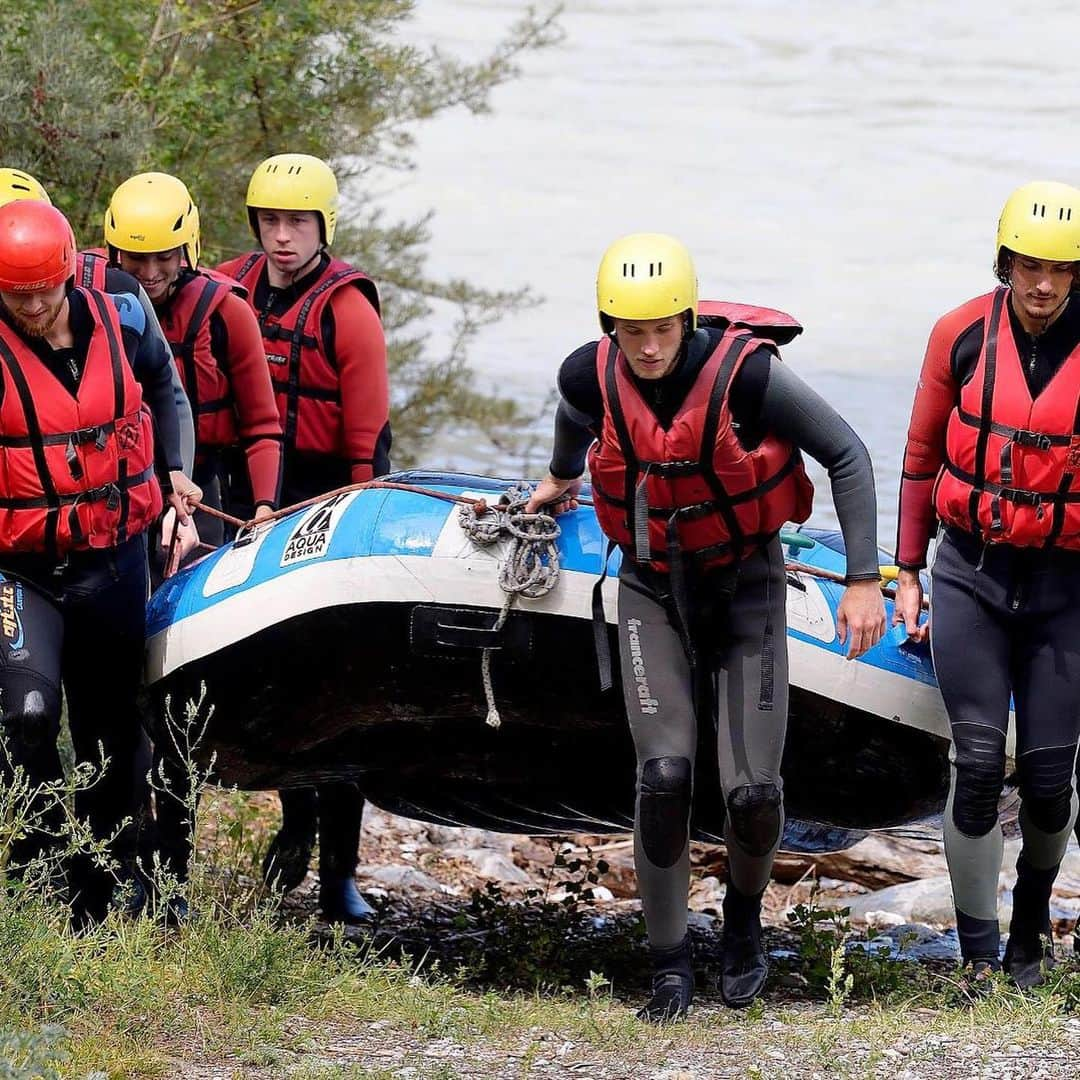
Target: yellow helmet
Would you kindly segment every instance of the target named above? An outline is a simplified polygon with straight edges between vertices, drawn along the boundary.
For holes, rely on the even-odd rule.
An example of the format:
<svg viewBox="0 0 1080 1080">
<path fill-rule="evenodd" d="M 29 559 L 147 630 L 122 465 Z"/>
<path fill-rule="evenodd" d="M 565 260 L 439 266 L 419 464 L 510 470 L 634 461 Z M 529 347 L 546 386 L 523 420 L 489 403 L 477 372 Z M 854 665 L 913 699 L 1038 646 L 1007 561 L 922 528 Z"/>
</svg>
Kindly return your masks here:
<svg viewBox="0 0 1080 1080">
<path fill-rule="evenodd" d="M 181 248 L 191 269 L 197 268 L 200 249 L 199 214 L 185 184 L 175 176 L 158 172 L 147 172 L 130 177 L 116 188 L 104 216 L 104 238 L 108 249 L 140 253 L 155 253 Z"/>
<path fill-rule="evenodd" d="M 28 199 L 45 202 L 51 205 L 51 199 L 43 186 L 32 176 L 24 171 L 8 167 L 0 167 L 0 206 L 12 201 L 23 199 Z"/>
<path fill-rule="evenodd" d="M 689 330 L 696 328 L 698 295 L 696 274 L 689 252 L 680 242 L 668 235 L 655 233 L 639 233 L 624 237 L 612 244 L 603 255 L 597 274 L 597 301 L 601 325 L 605 332 L 613 330 L 613 318 L 641 320 L 662 318 L 686 311 L 690 312 Z"/>
<path fill-rule="evenodd" d="M 286 153 L 273 156 L 261 162 L 252 175 L 246 195 L 249 218 L 256 240 L 260 240 L 255 211 L 259 209 L 312 211 L 320 215 L 324 243 L 328 246 L 332 244 L 336 228 L 338 205 L 338 186 L 334 173 L 324 161 L 311 155 L 295 153 Z"/>
<path fill-rule="evenodd" d="M 1043 181 L 1026 184 L 1012 193 L 1005 204 L 999 220 L 996 249 L 998 274 L 1008 270 L 1003 264 L 1003 249 L 1035 259 L 1057 262 L 1080 262 L 1080 189 L 1063 183 Z"/>
</svg>

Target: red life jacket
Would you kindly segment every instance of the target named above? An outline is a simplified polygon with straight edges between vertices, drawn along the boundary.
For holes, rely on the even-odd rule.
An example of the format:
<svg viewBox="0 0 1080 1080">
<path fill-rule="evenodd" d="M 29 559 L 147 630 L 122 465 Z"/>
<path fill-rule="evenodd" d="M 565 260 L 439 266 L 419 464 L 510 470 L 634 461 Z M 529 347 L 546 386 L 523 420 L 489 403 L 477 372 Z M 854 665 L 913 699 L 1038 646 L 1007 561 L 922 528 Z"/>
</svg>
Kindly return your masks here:
<svg viewBox="0 0 1080 1080">
<path fill-rule="evenodd" d="M 85 289 L 105 290 L 106 270 L 108 263 L 105 253 L 97 248 L 77 252 L 75 280 L 78 285 Z"/>
<path fill-rule="evenodd" d="M 379 300 L 375 284 L 370 278 L 341 260 L 332 258 L 316 282 L 282 317 L 260 313 L 251 301 L 261 327 L 286 446 L 301 451 L 346 457 L 339 376 L 322 339 L 322 314 L 333 292 L 348 285 L 358 288 L 378 314 Z M 234 259 L 221 265 L 218 270 L 233 277 L 245 287 L 252 298 L 267 258 L 263 252 L 252 252 L 244 259 Z"/>
<path fill-rule="evenodd" d="M 659 570 L 669 570 L 673 554 L 680 550 L 704 568 L 736 562 L 763 546 L 787 521 L 804 522 L 811 511 L 813 488 L 796 447 L 768 433 L 754 450 L 743 447 L 734 429 L 729 403 L 730 386 L 746 355 L 768 342 L 722 316 L 723 305 L 711 301 L 707 314 L 722 318 L 727 328 L 702 368 L 669 429 L 665 431 L 636 388 L 625 355 L 605 336 L 597 346 L 597 371 L 604 403 L 604 418 L 599 440 L 590 448 L 589 463 L 596 515 L 603 530 L 614 542 L 634 553 L 636 560 Z M 784 327 L 792 338 L 801 329 L 789 316 L 783 325 L 770 320 L 782 313 L 731 305 L 742 327 Z"/>
<path fill-rule="evenodd" d="M 112 547 L 145 530 L 162 510 L 162 496 L 154 470 L 152 420 L 123 348 L 119 316 L 106 294 L 84 289 L 94 326 L 77 396 L 72 396 L 16 333 L 0 322 L 0 376 L 4 381 L 0 424 L 0 550 L 46 552 L 60 557 L 68 551 Z"/>
<path fill-rule="evenodd" d="M 1017 547 L 1046 546 L 1080 549 L 1080 346 L 1068 356 L 1045 390 L 1032 401 L 1014 338 L 1007 307 L 1009 289 L 1000 288 L 971 302 L 972 322 L 981 315 L 986 319 L 983 344 L 973 375 L 961 389 L 959 405 L 951 412 L 946 431 L 946 457 L 935 486 L 934 502 L 940 520 L 994 543 L 1008 543 Z"/>
<path fill-rule="evenodd" d="M 230 291 L 246 299 L 247 291 L 232 278 L 212 270 L 200 269 L 158 313 L 163 331 L 170 345 L 176 366 L 196 420 L 196 440 L 199 447 L 220 447 L 234 445 L 237 441 L 234 399 L 229 378 L 219 365 L 211 350 L 210 317 L 224 301 Z"/>
</svg>

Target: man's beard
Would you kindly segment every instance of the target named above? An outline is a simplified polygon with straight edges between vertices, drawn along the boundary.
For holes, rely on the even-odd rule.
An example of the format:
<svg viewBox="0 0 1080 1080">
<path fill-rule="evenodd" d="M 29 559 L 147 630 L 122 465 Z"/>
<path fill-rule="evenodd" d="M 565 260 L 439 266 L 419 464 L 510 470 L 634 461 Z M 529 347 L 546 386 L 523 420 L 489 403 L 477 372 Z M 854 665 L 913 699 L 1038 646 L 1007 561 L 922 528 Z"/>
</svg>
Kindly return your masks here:
<svg viewBox="0 0 1080 1080">
<path fill-rule="evenodd" d="M 60 314 L 63 304 L 59 304 L 52 311 L 31 321 L 14 312 L 11 313 L 16 326 L 21 333 L 27 337 L 36 338 L 44 338 L 52 328 Z"/>
</svg>

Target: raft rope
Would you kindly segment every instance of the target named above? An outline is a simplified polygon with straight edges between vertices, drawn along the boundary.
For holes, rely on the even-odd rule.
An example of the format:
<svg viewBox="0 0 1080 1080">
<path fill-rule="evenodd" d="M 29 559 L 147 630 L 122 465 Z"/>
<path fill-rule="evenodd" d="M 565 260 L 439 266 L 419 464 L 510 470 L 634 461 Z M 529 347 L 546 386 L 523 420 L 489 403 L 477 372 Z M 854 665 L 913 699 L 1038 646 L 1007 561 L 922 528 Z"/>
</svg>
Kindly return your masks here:
<svg viewBox="0 0 1080 1080">
<path fill-rule="evenodd" d="M 374 480 L 342 487 L 277 511 L 259 521 L 245 521 L 218 509 L 196 502 L 195 507 L 236 527 L 238 541 L 249 531 L 341 494 L 369 489 L 402 490 L 459 504 L 459 523 L 464 533 L 478 546 L 489 546 L 505 538 L 510 538 L 509 549 L 500 566 L 498 584 L 507 597 L 491 632 L 498 632 L 505 625 L 515 598 L 520 595 L 535 600 L 549 593 L 558 581 L 560 565 L 556 541 L 562 531 L 552 515 L 544 513 L 529 514 L 524 511 L 533 489 L 524 482 L 511 486 L 494 505 L 484 498 L 449 493 L 406 483 Z M 502 726 L 495 700 L 491 671 L 491 647 L 482 650 L 481 673 L 488 710 L 485 722 L 495 730 Z M 200 544 L 205 548 L 213 550 L 212 545 Z"/>
<path fill-rule="evenodd" d="M 223 511 L 196 501 L 191 505 L 195 508 L 232 525 L 242 531 L 250 529 L 285 517 L 300 509 L 307 508 L 343 494 L 371 489 L 385 489 L 406 491 L 460 504 L 486 506 L 486 499 L 439 491 L 411 484 L 390 481 L 374 480 L 344 486 L 277 510 L 257 521 L 238 518 Z"/>
<path fill-rule="evenodd" d="M 459 507 L 458 520 L 463 531 L 477 546 L 489 546 L 507 537 L 510 541 L 509 549 L 500 565 L 498 584 L 506 595 L 500 614 L 491 630 L 494 634 L 505 625 L 516 596 L 537 599 L 549 593 L 558 581 L 560 565 L 556 541 L 562 531 L 552 515 L 544 513 L 527 514 L 525 508 L 532 493 L 532 487 L 523 483 L 512 486 L 495 506 L 484 502 L 465 503 Z M 481 671 L 486 703 L 488 708 L 485 724 L 497 730 L 501 725 L 501 718 L 496 705 L 491 672 L 491 647 L 482 650 Z"/>
<path fill-rule="evenodd" d="M 845 575 L 797 561 L 787 561 L 784 567 L 789 574 L 809 576 L 838 584 L 847 585 L 847 579 Z M 894 600 L 896 595 L 895 589 L 890 588 L 886 581 L 880 579 L 880 590 L 886 598 Z M 922 601 L 922 610 L 929 611 L 930 607 L 929 600 L 924 597 Z"/>
<path fill-rule="evenodd" d="M 369 489 L 385 489 L 405 491 L 459 504 L 464 509 L 471 508 L 477 521 L 476 533 L 469 536 L 477 543 L 490 544 L 499 536 L 497 531 L 491 540 L 479 539 L 488 528 L 502 529 L 499 516 L 487 517 L 490 505 L 486 499 L 434 490 L 417 485 L 390 481 L 374 480 L 341 487 L 326 493 L 275 511 L 259 521 L 241 519 L 220 510 L 198 502 L 192 503 L 195 508 L 232 525 L 239 530 L 237 539 L 248 531 L 339 495 Z M 845 575 L 790 559 L 784 564 L 788 573 L 801 574 L 846 585 Z M 518 514 L 515 510 L 515 521 L 523 517 L 541 519 L 551 523 L 551 528 L 558 530 L 553 518 L 548 514 L 532 515 Z M 880 587 L 887 598 L 894 598 L 894 592 L 884 581 Z M 518 490 L 529 490 L 527 485 L 514 485 L 503 498 Z M 577 500 L 580 505 L 591 506 L 592 502 L 579 496 Z M 217 550 L 213 545 L 199 544 L 206 550 Z M 549 586 L 537 595 L 544 595 L 554 584 L 554 579 Z M 552 550 L 555 554 L 557 575 L 557 554 L 552 543 Z M 791 537 L 785 536 L 781 538 L 788 542 Z M 533 595 L 517 589 L 527 596 Z M 482 520 L 486 523 L 483 527 L 479 524 Z M 500 573 L 500 585 L 504 584 Z M 930 606 L 924 601 L 924 608 Z"/>
</svg>

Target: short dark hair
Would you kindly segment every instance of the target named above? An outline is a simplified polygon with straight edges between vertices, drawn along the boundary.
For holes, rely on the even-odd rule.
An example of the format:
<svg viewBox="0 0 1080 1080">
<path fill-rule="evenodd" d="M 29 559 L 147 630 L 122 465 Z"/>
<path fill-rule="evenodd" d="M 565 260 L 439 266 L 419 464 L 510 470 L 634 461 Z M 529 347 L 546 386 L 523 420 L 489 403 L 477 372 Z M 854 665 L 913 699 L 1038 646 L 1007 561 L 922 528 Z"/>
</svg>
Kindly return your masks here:
<svg viewBox="0 0 1080 1080">
<path fill-rule="evenodd" d="M 998 251 L 994 266 L 994 272 L 996 277 L 1001 284 L 1008 286 L 1011 284 L 1011 270 L 1012 260 L 1014 253 L 1003 245 Z"/>
</svg>

